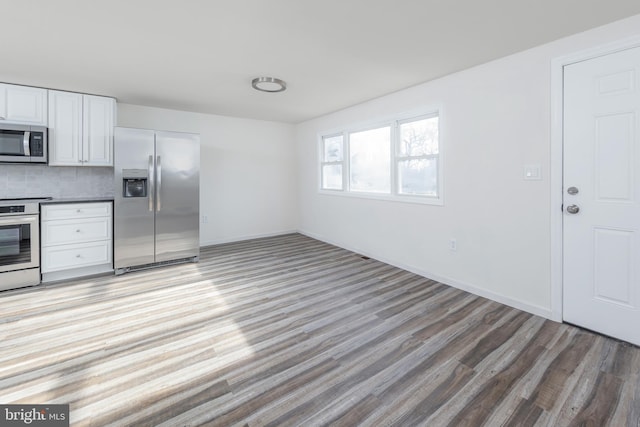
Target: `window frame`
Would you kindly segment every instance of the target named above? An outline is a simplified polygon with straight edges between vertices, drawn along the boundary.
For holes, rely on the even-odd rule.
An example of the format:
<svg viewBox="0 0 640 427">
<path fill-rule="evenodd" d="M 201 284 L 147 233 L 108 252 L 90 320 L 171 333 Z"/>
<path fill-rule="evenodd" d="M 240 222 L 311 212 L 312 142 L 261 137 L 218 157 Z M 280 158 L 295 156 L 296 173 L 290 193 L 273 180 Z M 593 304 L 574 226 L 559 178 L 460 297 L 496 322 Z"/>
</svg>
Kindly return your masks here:
<svg viewBox="0 0 640 427">
<path fill-rule="evenodd" d="M 395 129 L 390 124 L 385 123 L 351 129 L 344 132 L 345 136 L 344 140 L 348 148 L 348 157 L 343 158 L 343 162 L 345 163 L 347 175 L 343 177 L 346 185 L 344 191 L 353 194 L 368 196 L 372 196 L 375 198 L 379 196 L 384 197 L 393 194 L 393 185 L 394 187 L 393 175 L 391 175 L 389 184 L 390 186 L 390 193 L 360 191 L 351 189 L 351 134 L 365 132 L 389 127 L 390 145 L 389 143 L 390 167 L 391 171 L 393 168 L 393 155 L 394 145 Z"/>
<path fill-rule="evenodd" d="M 436 198 L 438 198 L 442 190 L 440 184 L 441 177 L 440 176 L 441 163 L 440 158 L 441 145 L 440 140 L 440 117 L 437 113 L 425 114 L 417 117 L 413 117 L 405 119 L 396 120 L 395 123 L 397 135 L 396 134 L 394 155 L 395 167 L 394 176 L 396 180 L 395 185 L 396 194 L 401 197 L 408 197 L 433 198 L 434 196 L 405 194 L 401 193 L 399 186 L 400 180 L 399 173 L 400 169 L 399 165 L 402 161 L 415 160 L 429 160 L 436 159 L 438 170 L 436 177 L 438 195 Z M 401 140 L 400 127 L 405 124 L 438 117 L 438 154 L 408 155 L 400 155 L 400 146 Z"/>
<path fill-rule="evenodd" d="M 320 157 L 320 179 L 319 186 L 322 191 L 331 192 L 342 192 L 346 191 L 347 183 L 345 180 L 345 159 L 348 155 L 346 150 L 347 146 L 344 133 L 335 133 L 331 134 L 325 134 L 320 137 L 319 155 Z M 340 189 L 323 188 L 324 176 L 324 166 L 338 165 L 342 166 L 342 185 Z M 325 140 L 337 137 L 342 136 L 342 161 L 325 161 L 324 157 L 325 155 Z"/>
<path fill-rule="evenodd" d="M 444 206 L 444 155 L 443 132 L 443 108 L 439 106 L 390 117 L 383 119 L 346 127 L 342 129 L 318 133 L 318 141 L 319 169 L 318 178 L 318 190 L 319 194 L 343 197 L 350 197 L 441 206 Z M 350 139 L 350 134 L 372 130 L 389 126 L 391 139 L 390 148 L 390 181 L 391 189 L 390 193 L 380 193 L 357 191 L 351 190 L 350 178 L 351 174 L 350 165 L 351 160 Z M 402 160 L 421 159 L 437 159 L 437 196 L 406 194 L 400 193 L 399 184 L 399 165 Z M 434 117 L 438 117 L 438 155 L 431 154 L 416 156 L 400 156 L 400 125 Z M 324 165 L 337 164 L 342 165 L 342 190 L 323 188 L 323 175 Z M 343 148 L 343 157 L 341 162 L 324 162 L 324 140 L 336 136 L 342 136 Z"/>
</svg>

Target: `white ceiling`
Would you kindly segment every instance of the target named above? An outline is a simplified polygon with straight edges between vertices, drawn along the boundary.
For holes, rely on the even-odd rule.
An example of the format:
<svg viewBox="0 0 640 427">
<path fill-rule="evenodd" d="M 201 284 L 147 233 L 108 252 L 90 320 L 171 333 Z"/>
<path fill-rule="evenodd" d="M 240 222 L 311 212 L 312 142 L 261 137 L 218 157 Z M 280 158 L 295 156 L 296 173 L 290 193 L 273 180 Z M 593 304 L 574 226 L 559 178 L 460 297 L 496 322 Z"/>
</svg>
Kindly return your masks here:
<svg viewBox="0 0 640 427">
<path fill-rule="evenodd" d="M 640 13 L 640 0 L 315 0 L 115 0 L 99 1 L 77 0 L 0 0 L 0 81 L 113 96 L 121 102 L 199 112 L 297 123 L 556 39 Z M 289 84 L 286 92 L 272 94 L 257 92 L 249 84 L 256 76 L 272 76 L 284 79 Z"/>
</svg>

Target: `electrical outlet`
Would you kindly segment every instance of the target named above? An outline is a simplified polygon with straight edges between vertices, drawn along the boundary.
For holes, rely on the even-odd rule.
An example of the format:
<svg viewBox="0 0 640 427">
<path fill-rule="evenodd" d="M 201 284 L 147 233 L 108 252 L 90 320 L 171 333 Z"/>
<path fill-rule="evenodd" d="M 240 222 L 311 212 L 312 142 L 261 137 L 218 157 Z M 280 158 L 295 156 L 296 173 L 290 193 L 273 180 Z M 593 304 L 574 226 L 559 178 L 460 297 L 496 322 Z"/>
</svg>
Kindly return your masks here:
<svg viewBox="0 0 640 427">
<path fill-rule="evenodd" d="M 535 164 L 537 165 L 525 165 L 523 168 L 523 176 L 524 180 L 542 180 L 541 167 L 542 166 Z"/>
<path fill-rule="evenodd" d="M 202 215 L 201 217 L 201 221 L 203 224 L 207 224 L 208 222 L 208 217 L 206 215 Z"/>
<path fill-rule="evenodd" d="M 450 251 L 454 252 L 457 251 L 457 241 L 455 238 L 451 238 L 449 242 L 449 247 Z"/>
</svg>

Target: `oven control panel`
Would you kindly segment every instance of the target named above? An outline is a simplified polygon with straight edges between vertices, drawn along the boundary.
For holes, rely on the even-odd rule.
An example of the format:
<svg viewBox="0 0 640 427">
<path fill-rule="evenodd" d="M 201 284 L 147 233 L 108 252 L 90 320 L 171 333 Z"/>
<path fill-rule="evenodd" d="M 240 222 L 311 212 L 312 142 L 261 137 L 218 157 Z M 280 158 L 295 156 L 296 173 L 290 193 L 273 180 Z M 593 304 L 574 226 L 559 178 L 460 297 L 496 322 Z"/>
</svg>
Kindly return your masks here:
<svg viewBox="0 0 640 427">
<path fill-rule="evenodd" d="M 25 206 L 23 205 L 19 205 L 15 206 L 0 206 L 0 214 L 20 213 L 24 213 L 25 211 Z"/>
</svg>

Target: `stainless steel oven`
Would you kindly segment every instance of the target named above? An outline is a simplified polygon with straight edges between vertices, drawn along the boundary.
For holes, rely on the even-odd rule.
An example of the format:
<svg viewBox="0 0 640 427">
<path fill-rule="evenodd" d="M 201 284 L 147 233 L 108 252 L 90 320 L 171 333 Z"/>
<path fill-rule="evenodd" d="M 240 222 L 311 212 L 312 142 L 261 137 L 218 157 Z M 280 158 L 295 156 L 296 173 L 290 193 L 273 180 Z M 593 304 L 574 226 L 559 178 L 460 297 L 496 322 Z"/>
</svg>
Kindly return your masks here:
<svg viewBox="0 0 640 427">
<path fill-rule="evenodd" d="M 28 286 L 40 284 L 40 258 L 39 203 L 35 201 L 7 200 L 0 200 L 0 291 Z"/>
</svg>

